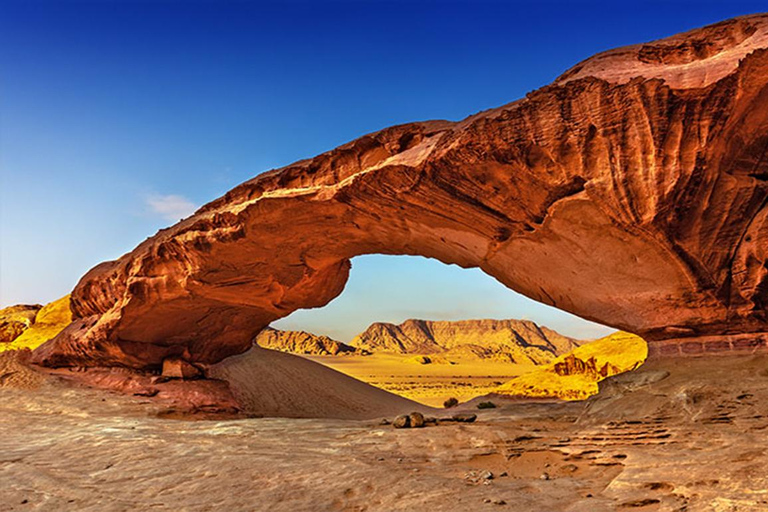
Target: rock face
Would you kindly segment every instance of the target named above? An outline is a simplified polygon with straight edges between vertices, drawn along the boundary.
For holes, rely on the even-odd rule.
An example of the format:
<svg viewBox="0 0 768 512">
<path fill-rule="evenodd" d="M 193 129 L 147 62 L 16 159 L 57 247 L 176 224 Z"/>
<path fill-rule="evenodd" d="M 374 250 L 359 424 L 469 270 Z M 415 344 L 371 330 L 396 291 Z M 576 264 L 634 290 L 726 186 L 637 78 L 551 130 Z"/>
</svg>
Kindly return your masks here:
<svg viewBox="0 0 768 512">
<path fill-rule="evenodd" d="M 0 352 L 4 348 L 11 350 L 28 348 L 33 350 L 52 339 L 65 329 L 73 320 L 73 317 L 69 307 L 70 298 L 68 295 L 47 304 L 38 310 L 31 325 L 18 337 L 13 342 L 0 347 Z"/>
<path fill-rule="evenodd" d="M 598 383 L 608 377 L 635 369 L 644 363 L 648 354 L 648 347 L 643 339 L 631 334 L 617 332 L 601 339 L 582 345 L 551 363 L 537 368 L 510 381 L 495 389 L 492 393 L 518 397 L 553 397 L 569 400 L 582 400 L 598 393 Z"/>
<path fill-rule="evenodd" d="M 479 320 L 445 321 L 407 320 L 401 324 L 375 323 L 351 342 L 352 346 L 371 352 L 386 352 L 408 354 L 440 354 L 466 358 L 493 359 L 522 364 L 528 363 L 537 364 L 547 363 L 579 346 L 578 341 L 561 335 L 554 331 L 545 327 L 539 327 L 535 322 L 520 320 Z"/>
<path fill-rule="evenodd" d="M 337 341 L 325 336 L 320 336 L 302 331 L 283 331 L 267 327 L 255 338 L 254 343 L 261 347 L 288 353 L 314 355 L 337 355 L 354 353 L 356 349 L 342 342 Z"/>
<path fill-rule="evenodd" d="M 181 359 L 175 358 L 168 358 L 163 361 L 162 370 L 162 377 L 185 379 L 192 379 L 201 376 L 201 372 L 198 368 L 187 362 Z"/>
<path fill-rule="evenodd" d="M 421 255 L 464 267 L 478 267 L 515 291 L 583 317 L 674 345 L 721 335 L 748 336 L 758 344 L 766 343 L 758 334 L 767 331 L 768 273 L 768 16 L 756 15 L 727 21 L 661 40 L 605 52 L 578 64 L 550 85 L 528 94 L 524 99 L 453 122 L 420 122 L 383 129 L 316 157 L 255 177 L 172 227 L 162 230 L 116 261 L 104 262 L 85 274 L 71 295 L 72 324 L 33 355 L 37 362 L 49 365 L 115 365 L 157 368 L 168 356 L 208 364 L 247 350 L 256 332 L 296 309 L 323 306 L 343 291 L 353 256 L 371 253 Z"/>
<path fill-rule="evenodd" d="M 34 322 L 38 312 L 43 307 L 40 305 L 15 305 L 0 310 L 0 344 L 11 343 L 24 333 Z"/>
<path fill-rule="evenodd" d="M 620 372 L 618 368 L 607 361 L 601 365 L 598 364 L 596 357 L 591 357 L 585 360 L 579 358 L 572 354 L 569 355 L 553 365 L 553 370 L 557 375 L 564 376 L 578 375 L 583 374 L 596 381 L 616 374 Z"/>
</svg>

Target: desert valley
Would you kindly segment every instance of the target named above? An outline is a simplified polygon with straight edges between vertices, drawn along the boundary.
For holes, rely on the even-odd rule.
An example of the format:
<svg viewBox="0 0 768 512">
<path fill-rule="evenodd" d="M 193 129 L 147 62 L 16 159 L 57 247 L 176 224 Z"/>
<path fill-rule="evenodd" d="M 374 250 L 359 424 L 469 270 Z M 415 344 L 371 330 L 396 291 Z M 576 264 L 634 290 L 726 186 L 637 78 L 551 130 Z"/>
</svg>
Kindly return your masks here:
<svg viewBox="0 0 768 512">
<path fill-rule="evenodd" d="M 396 125 L 361 137 L 315 157 L 257 175 L 148 238 L 117 259 L 100 263 L 84 274 L 68 295 L 47 304 L 16 304 L 0 310 L 0 511 L 412 511 L 504 510 L 553 512 L 640 511 L 768 511 L 768 412 L 768 248 L 768 15 L 753 13 L 656 40 L 604 51 L 572 66 L 553 81 L 515 101 L 456 121 L 436 120 Z M 343 293 L 356 257 L 374 254 L 422 256 L 450 265 L 478 269 L 526 297 L 616 330 L 596 339 L 575 338 L 527 318 L 402 318 L 399 322 L 376 321 L 344 341 L 319 331 L 282 329 L 274 323 L 300 310 L 323 308 Z"/>
</svg>

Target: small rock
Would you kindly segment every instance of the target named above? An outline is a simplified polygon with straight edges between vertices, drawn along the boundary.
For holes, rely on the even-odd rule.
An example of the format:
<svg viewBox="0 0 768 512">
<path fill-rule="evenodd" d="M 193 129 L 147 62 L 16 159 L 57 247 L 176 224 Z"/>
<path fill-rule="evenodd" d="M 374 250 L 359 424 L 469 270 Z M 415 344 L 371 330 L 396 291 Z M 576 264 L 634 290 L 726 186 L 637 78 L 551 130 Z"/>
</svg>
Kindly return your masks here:
<svg viewBox="0 0 768 512">
<path fill-rule="evenodd" d="M 159 389 L 155 388 L 150 388 L 146 389 L 143 389 L 132 394 L 135 396 L 153 397 L 157 395 L 159 393 Z"/>
<path fill-rule="evenodd" d="M 476 421 L 477 415 L 475 414 L 466 413 L 460 413 L 462 414 L 457 414 L 452 416 L 453 421 L 469 423 Z"/>
<path fill-rule="evenodd" d="M 505 471 L 501 473 L 500 472 L 499 477 L 506 477 L 508 476 L 508 472 Z"/>
<path fill-rule="evenodd" d="M 424 416 L 418 412 L 413 412 L 409 415 L 410 423 L 410 427 L 415 428 L 420 428 L 424 426 L 425 422 Z"/>
<path fill-rule="evenodd" d="M 550 480 L 550 475 L 548 473 L 544 472 L 540 477 L 541 480 Z"/>
<path fill-rule="evenodd" d="M 573 472 L 577 471 L 578 467 L 576 465 L 572 464 L 568 464 L 562 467 L 563 470 L 569 472 Z"/>
<path fill-rule="evenodd" d="M 409 428 L 411 419 L 409 415 L 400 415 L 395 418 L 393 422 L 394 428 Z"/>
<path fill-rule="evenodd" d="M 383 457 L 379 457 L 378 456 L 377 461 L 383 461 L 386 459 Z"/>
<path fill-rule="evenodd" d="M 506 501 L 502 499 L 496 499 L 495 501 L 494 499 L 492 503 L 498 505 L 506 505 Z"/>
<path fill-rule="evenodd" d="M 483 501 L 483 503 L 491 503 L 492 500 L 489 498 L 485 498 Z"/>
<path fill-rule="evenodd" d="M 380 425 L 390 425 L 391 423 L 390 421 L 386 419 L 382 419 L 380 423 Z"/>
<path fill-rule="evenodd" d="M 494 477 L 493 473 L 491 471 L 487 470 L 480 472 L 480 478 L 486 480 L 492 480 Z"/>
</svg>

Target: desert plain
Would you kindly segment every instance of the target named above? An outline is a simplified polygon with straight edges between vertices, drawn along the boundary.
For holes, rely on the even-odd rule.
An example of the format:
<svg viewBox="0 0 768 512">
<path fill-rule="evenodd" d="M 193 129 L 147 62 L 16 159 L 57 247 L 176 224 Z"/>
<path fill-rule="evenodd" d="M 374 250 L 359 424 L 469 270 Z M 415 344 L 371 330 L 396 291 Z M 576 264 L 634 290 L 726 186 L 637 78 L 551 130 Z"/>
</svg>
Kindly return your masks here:
<svg viewBox="0 0 768 512">
<path fill-rule="evenodd" d="M 80 388 L 28 373 L 6 356 L 3 360 L 4 385 L 0 391 L 0 480 L 0 510 L 74 510 L 107 511 L 152 510 L 402 511 L 423 508 L 438 510 L 646 511 L 761 510 L 768 506 L 768 497 L 764 494 L 768 418 L 759 404 L 768 397 L 768 355 L 749 355 L 646 363 L 641 369 L 603 380 L 600 394 L 585 401 L 492 399 L 499 407 L 480 411 L 473 401 L 457 408 L 478 415 L 474 423 L 443 422 L 423 428 L 395 429 L 377 419 L 353 420 L 264 418 L 190 420 L 168 418 L 152 399 Z M 425 414 L 448 418 L 453 411 L 420 408 Z"/>
</svg>

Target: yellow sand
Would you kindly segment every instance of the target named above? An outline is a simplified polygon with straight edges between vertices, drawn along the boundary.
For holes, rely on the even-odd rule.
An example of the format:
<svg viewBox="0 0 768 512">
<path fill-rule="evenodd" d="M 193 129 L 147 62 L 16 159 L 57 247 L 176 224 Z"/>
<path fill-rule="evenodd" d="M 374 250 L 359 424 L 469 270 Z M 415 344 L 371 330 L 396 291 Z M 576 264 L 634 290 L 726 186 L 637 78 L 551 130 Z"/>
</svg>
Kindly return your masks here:
<svg viewBox="0 0 768 512">
<path fill-rule="evenodd" d="M 464 360 L 451 358 L 455 364 L 448 364 L 442 359 L 433 355 L 428 355 L 434 362 L 430 364 L 418 364 L 419 355 L 411 355 L 384 353 L 377 353 L 369 356 L 350 355 L 340 356 L 302 356 L 325 365 L 362 381 L 426 405 L 440 407 L 447 398 L 454 397 L 463 402 L 476 396 L 489 393 L 506 381 L 537 368 L 531 364 L 521 365 L 491 360 L 468 359 Z"/>
<path fill-rule="evenodd" d="M 564 360 L 567 354 L 544 366 L 520 365 L 490 360 L 453 360 L 455 364 L 446 364 L 443 359 L 431 355 L 432 364 L 418 364 L 421 355 L 410 355 L 377 353 L 369 356 L 303 356 L 353 377 L 386 390 L 430 406 L 441 406 L 446 399 L 454 397 L 462 402 L 478 396 L 493 393 L 515 396 L 540 397 L 555 397 L 570 400 L 580 400 L 597 393 L 597 380 L 587 375 L 561 376 L 554 372 L 554 363 Z M 622 372 L 639 366 L 647 357 L 647 345 L 639 336 L 618 332 L 611 335 L 589 343 L 575 349 L 570 353 L 585 361 L 594 356 L 599 367 L 608 362 Z"/>
</svg>

